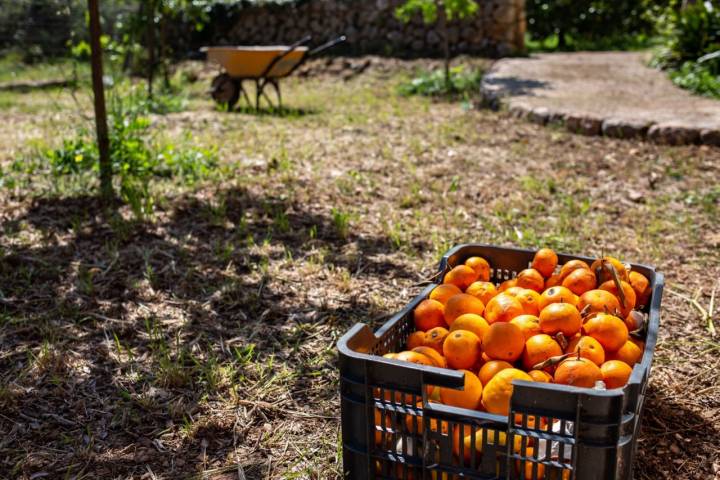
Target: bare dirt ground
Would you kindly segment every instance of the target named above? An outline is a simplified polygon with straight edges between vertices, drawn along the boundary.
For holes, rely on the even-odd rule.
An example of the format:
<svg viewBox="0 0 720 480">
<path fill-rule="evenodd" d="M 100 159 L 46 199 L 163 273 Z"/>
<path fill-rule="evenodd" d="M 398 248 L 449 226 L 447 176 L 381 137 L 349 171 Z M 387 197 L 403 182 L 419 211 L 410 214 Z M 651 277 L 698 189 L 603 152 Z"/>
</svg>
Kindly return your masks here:
<svg viewBox="0 0 720 480">
<path fill-rule="evenodd" d="M 0 229 L 0 478 L 243 478 L 339 478 L 342 472 L 335 342 L 356 321 L 378 325 L 419 291 L 418 283 L 433 273 L 440 255 L 456 242 L 553 247 L 561 251 L 597 255 L 603 252 L 631 261 L 652 264 L 667 275 L 668 290 L 695 297 L 705 307 L 720 277 L 720 150 L 697 146 L 675 147 L 576 135 L 510 118 L 507 114 L 469 109 L 464 104 L 398 96 L 394 88 L 409 70 L 395 62 L 385 68 L 371 66 L 356 76 L 314 75 L 286 82 L 285 96 L 291 114 L 283 116 L 218 112 L 205 97 L 207 73 L 200 69 L 200 81 L 188 85 L 188 111 L 154 117 L 154 132 L 170 139 L 191 136 L 194 144 L 219 147 L 220 167 L 208 177 L 192 183 L 160 178 L 154 184 L 155 212 L 145 220 L 134 220 L 125 206 L 108 219 L 92 195 L 94 183 L 52 178 L 42 156 L 82 123 L 74 102 L 64 92 L 2 93 Z M 706 322 L 686 300 L 666 292 L 659 342 L 649 388 L 635 469 L 638 479 L 720 479 L 720 338 L 709 333 Z"/>
</svg>

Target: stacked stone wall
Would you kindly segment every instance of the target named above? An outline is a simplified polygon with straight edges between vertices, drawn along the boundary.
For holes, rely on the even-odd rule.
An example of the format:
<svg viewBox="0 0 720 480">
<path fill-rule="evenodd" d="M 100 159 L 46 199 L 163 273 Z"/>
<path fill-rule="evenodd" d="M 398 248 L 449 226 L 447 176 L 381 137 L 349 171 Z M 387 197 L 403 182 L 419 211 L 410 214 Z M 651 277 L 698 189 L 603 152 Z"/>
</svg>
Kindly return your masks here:
<svg viewBox="0 0 720 480">
<path fill-rule="evenodd" d="M 345 52 L 359 54 L 379 54 L 401 56 L 436 56 L 442 54 L 442 33 L 436 25 L 425 25 L 419 14 L 408 23 L 400 22 L 393 12 L 404 0 L 306 0 L 284 4 L 245 5 L 224 22 L 222 18 L 213 18 L 212 43 L 230 45 L 252 45 L 289 44 L 309 34 L 313 36 L 313 45 L 318 44 L 344 33 L 349 40 L 343 48 Z M 465 20 L 449 22 L 448 31 L 453 54 L 463 53 L 502 56 L 524 52 L 525 16 L 525 0 L 479 0 L 480 10 L 474 17 Z"/>
</svg>

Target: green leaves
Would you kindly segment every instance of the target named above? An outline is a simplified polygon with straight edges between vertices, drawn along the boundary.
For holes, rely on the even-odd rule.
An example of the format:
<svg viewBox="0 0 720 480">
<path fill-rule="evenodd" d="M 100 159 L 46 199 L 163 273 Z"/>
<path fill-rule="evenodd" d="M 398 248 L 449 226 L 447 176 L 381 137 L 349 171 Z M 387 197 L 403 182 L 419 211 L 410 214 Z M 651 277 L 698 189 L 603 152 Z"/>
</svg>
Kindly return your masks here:
<svg viewBox="0 0 720 480">
<path fill-rule="evenodd" d="M 189 183 L 208 177 L 216 169 L 218 162 L 217 148 L 197 148 L 189 135 L 179 144 L 168 142 L 158 143 L 154 136 L 148 114 L 157 108 L 156 99 L 148 100 L 140 89 L 135 88 L 128 90 L 119 87 L 111 92 L 109 104 L 109 122 L 110 154 L 113 173 L 119 179 L 121 199 L 129 205 L 137 218 L 142 218 L 151 213 L 154 207 L 154 201 L 150 187 L 151 181 L 156 178 L 180 178 Z M 98 172 L 98 153 L 94 137 L 88 130 L 79 130 L 74 138 L 64 139 L 62 147 L 46 153 L 53 175 L 81 175 L 87 172 Z"/>
<path fill-rule="evenodd" d="M 667 8 L 661 17 L 660 24 L 665 40 L 664 45 L 657 51 L 653 60 L 654 65 L 670 70 L 670 77 L 675 84 L 701 95 L 720 98 L 720 58 L 709 56 L 706 61 L 698 62 L 701 57 L 720 50 L 720 5 L 709 1 L 699 2 L 686 5 L 683 9 Z"/>
<path fill-rule="evenodd" d="M 467 69 L 462 66 L 458 66 L 450 69 L 450 85 L 446 84 L 444 71 L 439 69 L 429 72 L 425 72 L 398 87 L 399 93 L 406 96 L 413 95 L 433 96 L 473 94 L 479 90 L 479 86 L 482 80 L 483 72 L 476 69 Z"/>
<path fill-rule="evenodd" d="M 444 9 L 445 16 L 448 20 L 459 19 L 464 19 L 473 15 L 478 12 L 479 6 L 475 0 L 407 0 L 403 5 L 397 8 L 395 13 L 397 18 L 406 23 L 409 22 L 413 15 L 419 12 L 422 16 L 425 23 L 430 24 L 437 21 L 439 8 Z"/>
</svg>

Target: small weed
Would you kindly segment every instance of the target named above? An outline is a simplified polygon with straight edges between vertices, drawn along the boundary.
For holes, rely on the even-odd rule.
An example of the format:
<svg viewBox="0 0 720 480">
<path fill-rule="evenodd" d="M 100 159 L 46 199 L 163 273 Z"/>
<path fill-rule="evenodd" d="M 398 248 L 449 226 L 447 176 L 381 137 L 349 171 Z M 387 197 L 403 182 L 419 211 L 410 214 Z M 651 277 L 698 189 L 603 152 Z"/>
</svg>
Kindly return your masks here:
<svg viewBox="0 0 720 480">
<path fill-rule="evenodd" d="M 387 236 L 390 240 L 392 246 L 396 249 L 401 249 L 405 244 L 403 227 L 402 223 L 398 222 L 394 223 L 388 222 L 385 228 L 385 232 Z"/>
<path fill-rule="evenodd" d="M 290 231 L 290 223 L 289 218 L 285 212 L 284 207 L 278 206 L 280 207 L 275 208 L 275 213 L 273 219 L 273 228 L 277 231 L 282 233 L 286 233 Z"/>
<path fill-rule="evenodd" d="M 338 234 L 342 239 L 346 239 L 348 235 L 351 224 L 351 214 L 340 210 L 334 207 L 331 211 L 333 224 Z"/>
</svg>

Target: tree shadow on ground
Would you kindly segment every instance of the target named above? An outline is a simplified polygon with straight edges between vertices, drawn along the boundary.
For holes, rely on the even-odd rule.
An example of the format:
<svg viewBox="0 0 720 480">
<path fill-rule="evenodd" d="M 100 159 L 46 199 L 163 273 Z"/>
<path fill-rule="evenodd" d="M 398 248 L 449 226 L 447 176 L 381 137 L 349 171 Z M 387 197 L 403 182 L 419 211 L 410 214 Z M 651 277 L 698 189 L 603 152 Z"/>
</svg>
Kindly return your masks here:
<svg viewBox="0 0 720 480">
<path fill-rule="evenodd" d="M 3 454 L 0 469 L 22 478 L 44 471 L 54 475 L 81 472 L 97 478 L 153 474 L 184 475 L 225 463 L 237 441 L 237 424 L 204 410 L 201 399 L 218 394 L 209 385 L 208 358 L 197 356 L 197 348 L 228 362 L 254 345 L 253 362 L 286 361 L 294 373 L 287 382 L 288 392 L 303 392 L 321 370 L 327 377 L 334 374 L 333 359 L 318 367 L 315 352 L 303 352 L 301 346 L 311 340 L 302 324 L 325 324 L 342 332 L 355 322 L 391 313 L 380 311 L 366 297 L 324 298 L 306 305 L 305 285 L 291 278 L 274 278 L 269 272 L 257 274 L 261 266 L 296 258 L 301 264 L 313 260 L 371 281 L 418 277 L 400 262 L 394 262 L 392 240 L 339 230 L 330 214 L 319 213 L 302 204 L 241 189 L 219 191 L 214 200 L 190 196 L 180 198 L 153 224 L 104 217 L 101 205 L 92 197 L 36 200 L 25 213 L 2 224 L 3 230 L 17 233 L 28 223 L 40 237 L 31 246 L 2 240 L 4 254 L 0 259 L 0 344 L 5 354 L 1 355 L 0 430 L 10 432 L 0 443 Z M 198 415 L 205 418 L 182 442 L 162 443 L 162 432 Z M 262 423 L 283 414 L 270 408 L 255 420 Z M 331 387 L 322 394 L 332 401 L 336 390 Z M 133 360 L 144 366 L 131 373 Z M 239 379 L 246 365 L 238 365 Z M 270 454 L 259 449 L 254 455 Z M 292 393 L 297 402 L 304 400 Z"/>
<path fill-rule="evenodd" d="M 491 87 L 491 88 L 499 90 L 503 95 L 516 96 L 537 96 L 536 90 L 546 88 L 550 85 L 546 82 L 530 79 L 526 79 L 515 77 L 485 77 L 483 83 Z"/>
<path fill-rule="evenodd" d="M 635 478 L 644 479 L 713 478 L 715 474 L 713 463 L 718 461 L 717 439 L 720 438 L 720 433 L 712 422 L 700 415 L 697 406 L 694 410 L 690 405 L 677 401 L 670 401 L 651 385 L 648 388 L 635 460 Z M 687 471 L 686 464 L 697 466 L 697 459 L 704 459 L 702 471 Z"/>
<path fill-rule="evenodd" d="M 319 114 L 322 110 L 314 108 L 304 108 L 283 106 L 282 108 L 268 107 L 257 109 L 253 106 L 241 105 L 233 108 L 230 113 L 239 114 L 250 115 L 258 117 L 296 118 Z"/>
</svg>

